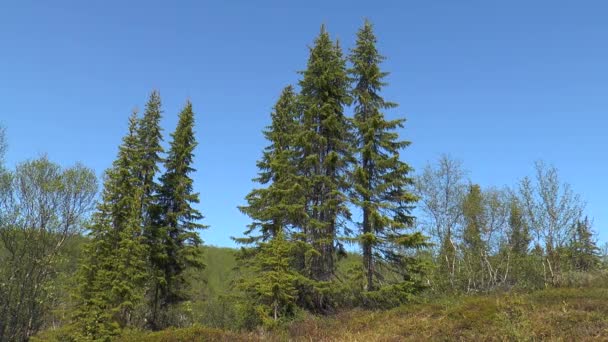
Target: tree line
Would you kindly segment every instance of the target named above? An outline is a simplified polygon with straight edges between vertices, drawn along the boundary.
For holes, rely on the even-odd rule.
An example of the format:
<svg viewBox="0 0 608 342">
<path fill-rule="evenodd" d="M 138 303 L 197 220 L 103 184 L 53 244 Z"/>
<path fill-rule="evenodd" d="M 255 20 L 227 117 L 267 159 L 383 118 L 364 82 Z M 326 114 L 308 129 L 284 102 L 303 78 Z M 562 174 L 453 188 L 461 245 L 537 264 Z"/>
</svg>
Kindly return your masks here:
<svg viewBox="0 0 608 342">
<path fill-rule="evenodd" d="M 460 162 L 448 156 L 442 156 L 435 165 L 428 165 L 415 180 L 416 192 L 421 200 L 417 203 L 421 212 L 419 226 L 435 245 L 429 252 L 436 266 L 429 276 L 431 287 L 438 292 L 457 292 L 476 293 L 509 288 L 535 289 L 551 286 L 573 285 L 580 280 L 581 274 L 599 269 L 602 262 L 590 219 L 584 216 L 584 203 L 568 184 L 560 180 L 557 168 L 539 161 L 535 163 L 535 177 L 524 177 L 516 186 L 500 188 L 490 187 L 486 189 L 468 179 L 467 174 Z"/>
<path fill-rule="evenodd" d="M 406 120 L 386 118 L 385 113 L 398 105 L 382 97 L 388 73 L 382 69 L 383 56 L 378 50 L 372 24 L 366 21 L 357 33 L 355 46 L 346 53 L 323 26 L 310 49 L 308 59 L 297 86 L 289 85 L 280 92 L 264 134 L 268 143 L 257 163 L 259 172 L 255 180 L 260 186 L 250 191 L 239 209 L 253 220 L 241 236 L 233 239 L 243 246 L 237 251 L 239 274 L 231 290 L 241 328 L 272 328 L 305 312 L 328 314 L 344 308 L 388 308 L 407 303 L 420 294 L 475 293 L 514 288 L 530 289 L 571 284 L 603 265 L 589 219 L 584 216 L 584 204 L 552 167 L 537 162 L 535 178 L 526 178 L 513 188 L 483 188 L 469 179 L 461 163 L 445 155 L 416 175 L 400 154 L 411 144 L 398 135 Z M 178 121 L 165 151 L 160 123 L 163 113 L 160 94 L 153 90 L 141 115 L 135 110 L 129 118 L 128 127 L 112 166 L 104 173 L 102 192 L 96 202 L 97 181 L 93 171 L 81 165 L 64 169 L 44 157 L 19 164 L 14 171 L 0 168 L 0 341 L 26 340 L 41 329 L 63 328 L 65 340 L 112 340 L 125 329 L 158 330 L 195 323 L 188 319 L 191 286 L 205 270 L 199 231 L 206 228 L 203 215 L 194 206 L 200 201 L 193 184 L 196 115 L 189 100 L 178 115 Z M 79 240 L 85 246 L 72 258 L 70 242 Z M 354 261 L 344 271 L 340 260 L 349 259 Z"/>
</svg>

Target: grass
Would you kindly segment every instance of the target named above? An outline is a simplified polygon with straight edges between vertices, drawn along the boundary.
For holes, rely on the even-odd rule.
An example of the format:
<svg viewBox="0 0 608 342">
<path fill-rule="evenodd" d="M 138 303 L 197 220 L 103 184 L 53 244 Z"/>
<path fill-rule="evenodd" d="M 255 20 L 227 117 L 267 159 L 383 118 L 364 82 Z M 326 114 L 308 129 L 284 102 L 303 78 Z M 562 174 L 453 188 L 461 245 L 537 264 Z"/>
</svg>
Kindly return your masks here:
<svg viewBox="0 0 608 342">
<path fill-rule="evenodd" d="M 349 310 L 330 317 L 309 316 L 271 332 L 260 331 L 243 333 L 235 333 L 199 327 L 176 329 L 153 333 L 132 333 L 124 337 L 123 341 L 366 341 L 547 341 L 587 341 L 608 340 L 608 289 L 600 288 L 564 288 L 544 290 L 528 294 L 502 294 L 436 299 L 430 302 L 409 305 L 386 311 Z"/>
<path fill-rule="evenodd" d="M 207 265 L 206 269 L 191 275 L 193 282 L 192 321 L 206 324 L 180 329 L 170 329 L 158 332 L 126 331 L 118 341 L 166 342 L 181 341 L 421 341 L 585 341 L 608 340 L 608 287 L 605 277 L 579 284 L 582 288 L 565 288 L 547 289 L 530 293 L 504 293 L 500 294 L 435 298 L 385 311 L 376 311 L 356 309 L 341 312 L 331 316 L 318 316 L 308 315 L 272 331 L 234 332 L 222 328 L 235 329 L 236 315 L 229 300 L 232 281 L 237 275 L 234 249 L 213 247 L 204 247 L 204 260 Z M 49 330 L 38 336 L 40 341 L 62 340 L 58 331 Z M 339 263 L 340 271 L 345 272 L 359 260 L 355 256 L 350 256 Z"/>
</svg>

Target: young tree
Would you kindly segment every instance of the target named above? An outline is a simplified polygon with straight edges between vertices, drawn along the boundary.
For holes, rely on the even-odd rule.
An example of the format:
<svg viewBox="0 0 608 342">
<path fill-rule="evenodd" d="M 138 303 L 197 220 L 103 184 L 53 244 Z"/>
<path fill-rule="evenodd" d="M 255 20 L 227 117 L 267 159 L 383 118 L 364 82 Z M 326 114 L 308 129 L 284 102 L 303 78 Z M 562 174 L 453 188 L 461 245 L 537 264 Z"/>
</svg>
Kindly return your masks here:
<svg viewBox="0 0 608 342">
<path fill-rule="evenodd" d="M 561 182 L 556 168 L 539 161 L 535 163 L 536 169 L 535 182 L 526 177 L 520 184 L 520 196 L 526 219 L 535 235 L 536 244 L 544 247 L 545 257 L 544 261 L 549 277 L 544 280 L 553 284 L 558 284 L 561 278 L 561 257 L 569 239 L 572 235 L 575 226 L 582 216 L 583 204 L 579 196 L 573 192 L 569 184 Z"/>
<path fill-rule="evenodd" d="M 242 290 L 247 298 L 245 302 L 248 310 L 253 311 L 252 317 L 255 323 L 261 323 L 267 327 L 275 326 L 278 320 L 293 317 L 297 309 L 298 284 L 306 281 L 304 277 L 293 269 L 291 264 L 292 260 L 294 244 L 285 239 L 284 232 L 279 230 L 269 242 L 260 242 L 252 258 L 245 261 L 250 273 L 240 279 L 237 287 Z"/>
<path fill-rule="evenodd" d="M 442 155 L 435 165 L 427 164 L 422 173 L 415 178 L 416 195 L 420 198 L 420 208 L 424 214 L 422 221 L 431 237 L 438 243 L 447 240 L 444 238 L 448 235 L 453 237 L 462 219 L 462 200 L 466 194 L 467 186 L 465 182 L 467 173 L 463 168 L 461 161 L 454 159 L 447 155 Z"/>
<path fill-rule="evenodd" d="M 524 219 L 522 211 L 519 203 L 516 199 L 512 199 L 510 203 L 510 207 L 509 226 L 510 230 L 509 235 L 509 245 L 513 253 L 518 256 L 524 256 L 528 254 L 531 241 L 531 238 L 528 227 Z"/>
<path fill-rule="evenodd" d="M 148 277 L 147 266 L 147 251 L 141 230 L 142 225 L 141 210 L 142 188 L 139 181 L 141 173 L 141 157 L 137 135 L 138 117 L 134 112 L 129 121 L 129 131 L 119 149 L 118 156 L 113 165 L 106 173 L 102 198 L 95 213 L 90 228 L 90 241 L 85 248 L 84 258 L 79 273 L 79 287 L 76 292 L 77 306 L 75 317 L 77 328 L 77 339 L 100 339 L 109 338 L 118 332 L 119 328 L 131 324 L 133 311 L 143 297 L 145 281 Z"/>
<path fill-rule="evenodd" d="M 574 269 L 583 272 L 587 272 L 597 268 L 600 263 L 600 251 L 593 237 L 594 233 L 593 233 L 589 219 L 586 216 L 584 219 L 577 222 L 576 223 L 571 241 L 569 246 L 571 257 L 571 262 Z"/>
<path fill-rule="evenodd" d="M 303 111 L 302 118 L 302 127 L 297 141 L 303 152 L 303 160 L 300 170 L 306 182 L 303 186 L 306 191 L 308 216 L 305 229 L 310 243 L 316 252 L 310 256 L 310 274 L 313 279 L 319 281 L 328 281 L 334 277 L 336 247 L 342 251 L 338 238 L 341 229 L 345 228 L 342 218 L 350 218 L 345 191 L 349 188 L 346 177 L 349 164 L 352 159 L 350 147 L 352 140 L 348 118 L 344 115 L 344 106 L 350 104 L 349 83 L 345 62 L 339 45 L 332 42 L 324 26 L 311 49 L 307 67 L 302 73 L 303 77 L 300 82 Z"/>
<path fill-rule="evenodd" d="M 482 238 L 482 232 L 486 227 L 485 217 L 484 198 L 480 186 L 475 184 L 470 186 L 469 192 L 464 199 L 463 204 L 463 215 L 465 224 L 462 238 L 464 259 L 468 272 L 467 287 L 467 291 L 476 290 L 484 287 L 485 281 L 483 272 L 484 264 L 484 258 L 487 252 L 485 242 Z"/>
<path fill-rule="evenodd" d="M 172 139 L 167 157 L 165 161 L 165 172 L 160 178 L 160 185 L 158 193 L 158 218 L 157 227 L 162 258 L 154 259 L 154 268 L 161 271 L 160 278 L 156 283 L 152 316 L 150 324 L 153 328 L 161 328 L 170 323 L 158 316 L 166 312 L 168 307 L 183 301 L 188 298 L 185 292 L 188 284 L 184 273 L 188 267 L 200 268 L 204 266 L 200 260 L 200 251 L 199 246 L 202 242 L 197 231 L 208 227 L 198 222 L 205 217 L 192 205 L 199 202 L 199 194 L 194 191 L 191 175 L 195 170 L 193 166 L 194 150 L 197 145 L 194 133 L 194 116 L 192 105 L 189 101 L 179 115 L 179 119 L 176 129 L 171 135 Z"/>
<path fill-rule="evenodd" d="M 436 277 L 440 283 L 447 282 L 452 289 L 456 287 L 455 278 L 459 268 L 457 258 L 458 251 L 457 245 L 459 237 L 457 233 L 461 227 L 462 215 L 462 201 L 466 194 L 465 172 L 460 161 L 454 159 L 446 155 L 442 155 L 436 165 L 427 165 L 421 174 L 415 178 L 416 195 L 420 198 L 419 204 L 423 215 L 420 221 L 438 248 L 436 252 L 438 265 Z"/>
<path fill-rule="evenodd" d="M 404 119 L 388 120 L 383 115 L 383 110 L 393 108 L 398 105 L 384 100 L 380 93 L 385 85 L 384 79 L 389 73 L 380 71 L 380 65 L 384 58 L 377 50 L 375 37 L 371 23 L 367 20 L 358 33 L 356 45 L 349 58 L 353 66 L 349 71 L 355 84 L 352 93 L 356 110 L 354 114 L 356 161 L 354 172 L 354 204 L 362 209 L 361 231 L 358 238 L 362 248 L 363 260 L 368 292 L 376 289 L 382 277 L 376 268 L 389 261 L 393 266 L 403 261 L 399 252 L 402 247 L 418 248 L 424 246 L 424 239 L 420 234 L 416 235 L 407 234 L 406 230 L 413 225 L 412 206 L 417 199 L 407 188 L 413 184 L 413 180 L 409 176 L 411 169 L 408 165 L 400 160 L 400 151 L 411 143 L 400 140 L 396 129 L 403 127 Z"/>
</svg>

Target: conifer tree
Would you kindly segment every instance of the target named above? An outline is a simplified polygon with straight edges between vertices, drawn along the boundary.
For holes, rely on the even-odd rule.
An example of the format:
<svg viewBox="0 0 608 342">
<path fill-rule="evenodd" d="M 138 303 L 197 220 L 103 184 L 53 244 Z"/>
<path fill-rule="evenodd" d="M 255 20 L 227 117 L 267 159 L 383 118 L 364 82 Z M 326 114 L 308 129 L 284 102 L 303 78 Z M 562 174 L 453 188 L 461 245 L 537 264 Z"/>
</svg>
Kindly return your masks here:
<svg viewBox="0 0 608 342">
<path fill-rule="evenodd" d="M 528 254 L 531 238 L 527 224 L 524 220 L 523 213 L 520 206 L 516 200 L 512 200 L 510 205 L 509 226 L 510 231 L 509 236 L 509 244 L 513 252 L 518 256 L 524 256 Z"/>
<path fill-rule="evenodd" d="M 146 104 L 144 113 L 137 126 L 137 141 L 139 152 L 141 156 L 141 165 L 138 177 L 141 199 L 140 215 L 142 224 L 142 230 L 148 251 L 148 261 L 149 277 L 147 287 L 147 298 L 150 308 L 147 320 L 149 327 L 157 322 L 155 318 L 158 311 L 159 284 L 163 282 L 163 271 L 159 265 L 165 258 L 163 247 L 163 233 L 159 223 L 160 208 L 158 201 L 159 184 L 156 179 L 162 159 L 161 155 L 164 151 L 161 145 L 162 139 L 162 130 L 160 126 L 160 122 L 163 113 L 160 95 L 157 90 L 153 90 L 150 95 Z"/>
<path fill-rule="evenodd" d="M 294 244 L 285 239 L 284 232 L 279 230 L 273 238 L 266 242 L 259 242 L 252 259 L 245 259 L 246 265 L 250 267 L 251 274 L 240 279 L 238 285 L 247 298 L 245 302 L 248 310 L 254 311 L 253 316 L 255 323 L 261 323 L 267 327 L 276 326 L 278 320 L 286 318 L 293 317 L 297 310 L 298 284 L 306 281 L 301 274 L 295 271 L 291 266 Z"/>
<path fill-rule="evenodd" d="M 479 185 L 474 184 L 470 186 L 469 191 L 463 202 L 463 215 L 465 223 L 462 237 L 466 264 L 468 272 L 467 290 L 477 289 L 484 285 L 483 270 L 482 264 L 486 249 L 485 243 L 482 239 L 482 232 L 485 227 L 484 199 Z"/>
<path fill-rule="evenodd" d="M 176 129 L 171 135 L 172 139 L 165 163 L 165 172 L 160 178 L 160 185 L 158 193 L 158 215 L 156 224 L 160 243 L 161 257 L 155 258 L 153 267 L 160 271 L 160 277 L 156 283 L 151 324 L 152 328 L 160 328 L 168 323 L 158 315 L 166 312 L 168 307 L 187 299 L 185 291 L 188 285 L 184 273 L 188 267 L 202 268 L 199 246 L 202 242 L 198 234 L 198 230 L 206 228 L 203 224 L 199 223 L 204 217 L 193 205 L 199 202 L 199 194 L 194 192 L 191 174 L 196 170 L 192 167 L 195 148 L 197 144 L 194 134 L 194 116 L 192 105 L 189 101 L 179 115 L 179 119 Z"/>
<path fill-rule="evenodd" d="M 310 274 L 313 280 L 328 281 L 334 276 L 336 247 L 343 252 L 341 244 L 337 239 L 341 230 L 345 228 L 342 218 L 350 218 L 345 192 L 348 188 L 346 173 L 352 158 L 350 146 L 352 139 L 348 118 L 344 115 L 344 106 L 350 104 L 349 83 L 345 62 L 339 45 L 333 42 L 323 26 L 311 49 L 306 70 L 301 72 L 303 77 L 299 83 L 301 88 L 302 116 L 302 126 L 297 140 L 302 149 L 303 155 L 300 171 L 306 182 L 303 188 L 307 190 L 307 221 L 304 228 L 307 238 L 316 252 L 310 256 Z"/>
<path fill-rule="evenodd" d="M 474 184 L 470 186 L 469 191 L 463 202 L 463 216 L 465 221 L 465 225 L 463 233 L 463 241 L 465 249 L 478 253 L 479 251 L 483 250 L 483 243 L 481 235 L 484 224 L 484 218 L 483 195 L 479 185 Z"/>
<path fill-rule="evenodd" d="M 93 217 L 90 232 L 91 239 L 85 249 L 85 258 L 79 271 L 80 286 L 76 292 L 78 306 L 75 316 L 78 327 L 78 339 L 107 339 L 118 333 L 119 329 L 131 323 L 133 310 L 142 298 L 144 282 L 147 276 L 146 261 L 147 251 L 141 233 L 141 190 L 139 180 L 141 161 L 136 132 L 138 120 L 135 112 L 129 120 L 129 132 L 119 149 L 118 156 L 111 169 L 106 172 L 102 199 Z"/>
<path fill-rule="evenodd" d="M 531 247 L 532 238 L 529 228 L 528 223 L 526 222 L 521 202 L 516 198 L 512 198 L 509 205 L 508 229 L 507 234 L 508 242 L 507 246 L 503 246 L 503 254 L 509 264 L 508 274 L 507 278 L 511 284 L 533 284 L 536 272 L 534 269 L 542 264 L 542 249 L 535 252 Z M 541 246 L 535 246 L 537 249 Z"/>
<path fill-rule="evenodd" d="M 383 79 L 389 74 L 380 70 L 380 65 L 384 58 L 377 50 L 375 37 L 371 23 L 367 20 L 358 33 L 356 45 L 349 57 L 353 67 L 349 70 L 355 84 L 352 92 L 355 106 L 354 121 L 356 137 L 355 144 L 357 160 L 354 171 L 354 204 L 362 209 L 362 218 L 360 233 L 358 239 L 362 247 L 363 261 L 368 291 L 376 289 L 381 275 L 377 268 L 382 265 L 389 266 L 401 265 L 405 260 L 399 252 L 402 249 L 423 247 L 426 239 L 419 233 L 407 234 L 406 230 L 413 224 L 412 205 L 418 199 L 407 189 L 414 182 L 409 176 L 411 169 L 406 163 L 400 160 L 400 151 L 409 145 L 409 141 L 400 141 L 396 129 L 403 127 L 404 119 L 387 120 L 382 111 L 396 107 L 395 103 L 385 101 L 380 93 L 386 84 Z"/>
<path fill-rule="evenodd" d="M 596 269 L 600 262 L 600 251 L 593 237 L 593 233 L 589 219 L 586 216 L 585 219 L 577 221 L 575 225 L 573 235 L 569 246 L 572 264 L 575 270 L 585 272 Z"/>
<path fill-rule="evenodd" d="M 142 188 L 142 215 L 145 227 L 151 223 L 151 208 L 153 205 L 153 194 L 157 191 L 158 184 L 154 181 L 159 170 L 159 166 L 162 161 L 161 155 L 164 151 L 161 145 L 162 139 L 162 130 L 160 126 L 160 121 L 162 117 L 161 100 L 159 92 L 155 90 L 151 93 L 146 106 L 145 111 L 137 127 L 137 139 L 141 155 L 140 180 Z"/>
<path fill-rule="evenodd" d="M 260 240 L 266 240 L 277 235 L 279 231 L 286 231 L 290 228 L 295 229 L 301 226 L 305 216 L 305 204 L 304 193 L 298 167 L 300 160 L 300 152 L 296 144 L 296 137 L 299 127 L 299 116 L 297 96 L 292 86 L 284 88 L 271 114 L 271 124 L 264 132 L 265 138 L 269 141 L 269 145 L 264 150 L 262 158 L 256 163 L 260 171 L 255 181 L 268 187 L 252 190 L 246 197 L 248 205 L 239 207 L 241 211 L 249 216 L 254 220 L 245 233 L 249 238 L 236 240 L 243 243 L 252 243 Z"/>
</svg>

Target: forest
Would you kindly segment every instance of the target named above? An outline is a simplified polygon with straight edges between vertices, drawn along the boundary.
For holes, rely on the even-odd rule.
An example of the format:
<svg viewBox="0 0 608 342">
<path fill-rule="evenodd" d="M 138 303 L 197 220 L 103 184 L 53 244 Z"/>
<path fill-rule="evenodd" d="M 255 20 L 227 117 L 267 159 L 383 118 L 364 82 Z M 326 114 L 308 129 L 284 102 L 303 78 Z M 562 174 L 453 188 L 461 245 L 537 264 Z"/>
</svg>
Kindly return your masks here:
<svg viewBox="0 0 608 342">
<path fill-rule="evenodd" d="M 232 237 L 239 249 L 204 245 L 207 226 L 199 201 L 208 195 L 194 184 L 192 174 L 206 166 L 195 158 L 196 139 L 197 105 L 186 100 L 181 110 L 163 108 L 160 90 L 152 90 L 143 110 L 124 117 L 127 126 L 113 163 L 100 180 L 85 164 L 62 166 L 45 156 L 24 161 L 10 168 L 1 163 L 10 126 L 0 130 L 0 341 L 120 341 L 395 340 L 584 340 L 608 336 L 608 260 L 606 247 L 598 245 L 592 217 L 586 211 L 585 202 L 547 161 L 535 162 L 534 173 L 509 186 L 482 186 L 471 179 L 462 161 L 445 154 L 418 171 L 411 168 L 404 156 L 410 143 L 405 118 L 387 119 L 386 112 L 399 112 L 398 104 L 384 98 L 387 75 L 372 23 L 366 20 L 356 33 L 354 47 L 345 51 L 323 25 L 311 46 L 298 83 L 278 90 L 268 127 L 262 132 L 267 142 L 257 161 L 256 189 L 244 189 L 245 204 L 238 209 L 251 219 L 241 236 Z M 165 137 L 160 122 L 164 113 L 177 113 L 177 126 Z"/>
</svg>

